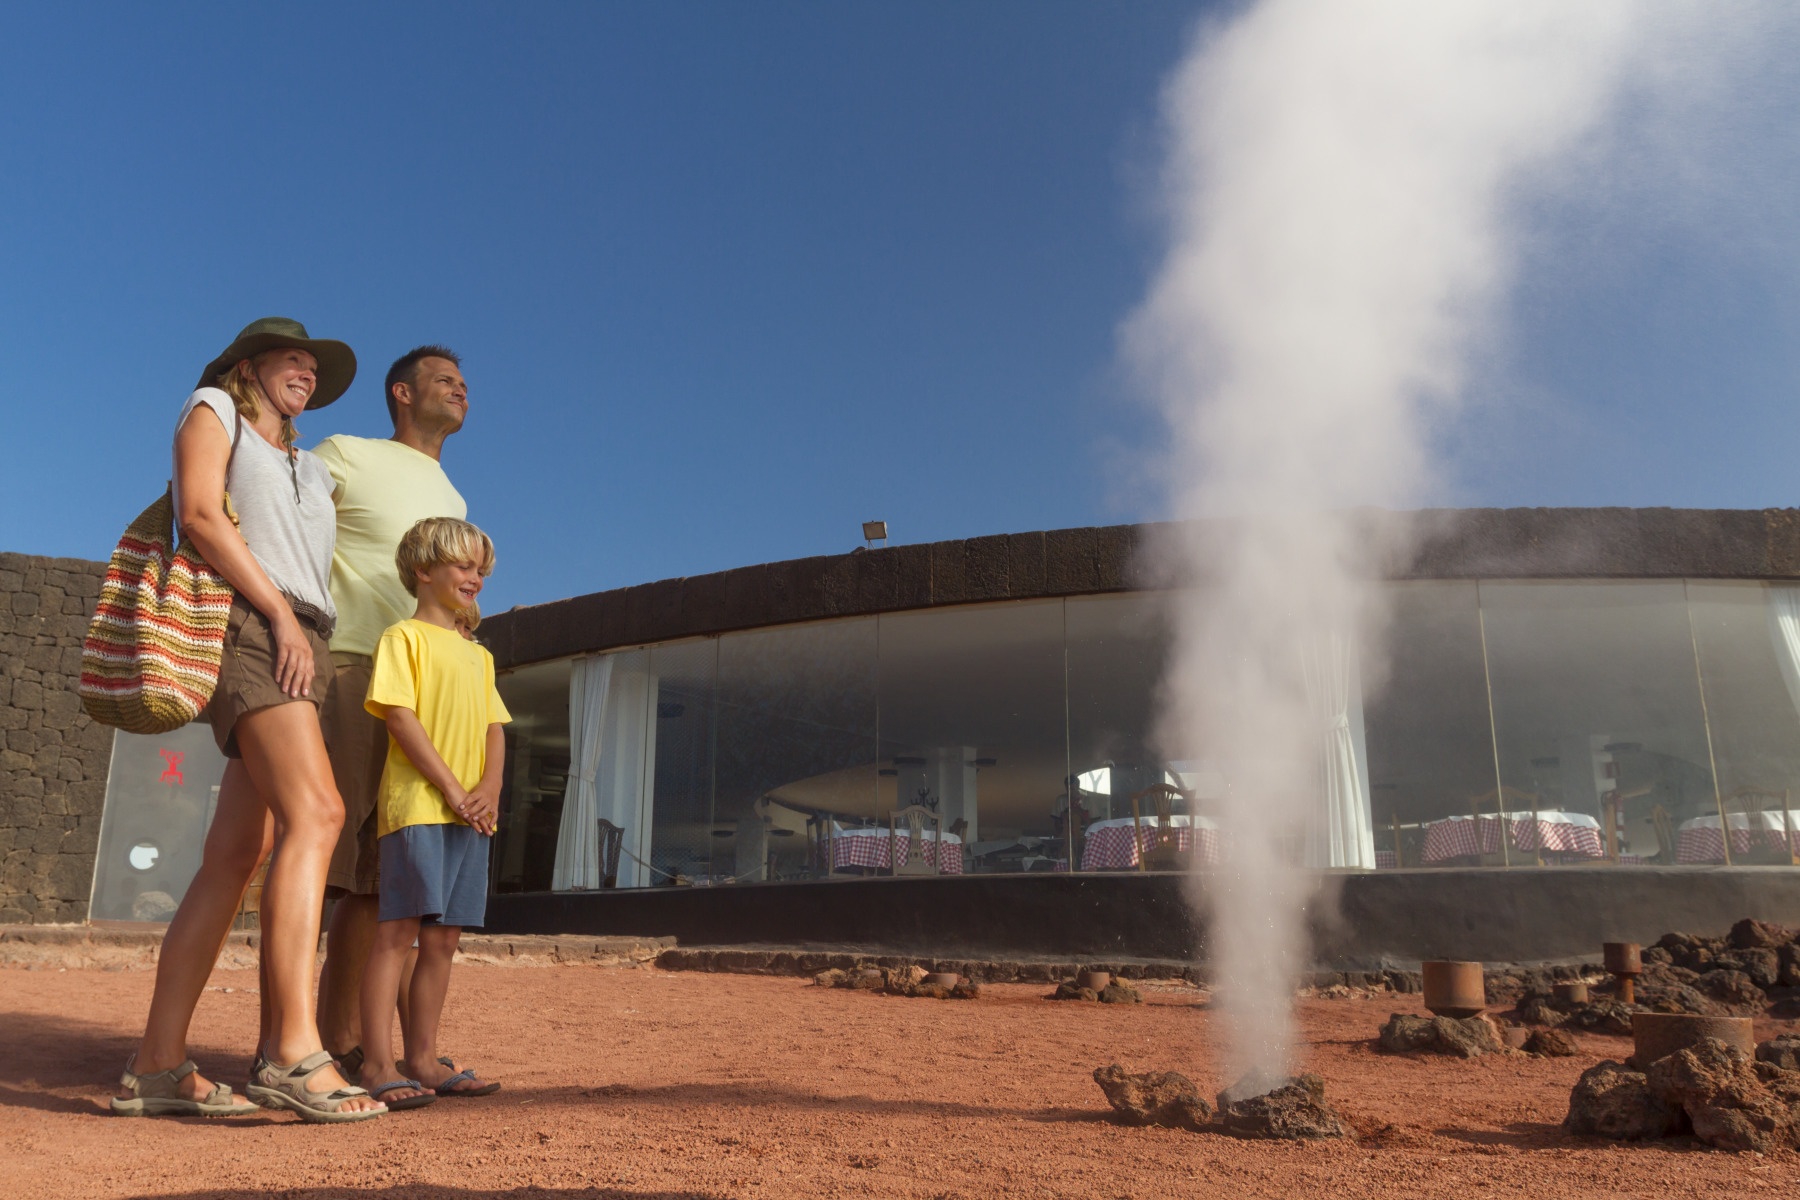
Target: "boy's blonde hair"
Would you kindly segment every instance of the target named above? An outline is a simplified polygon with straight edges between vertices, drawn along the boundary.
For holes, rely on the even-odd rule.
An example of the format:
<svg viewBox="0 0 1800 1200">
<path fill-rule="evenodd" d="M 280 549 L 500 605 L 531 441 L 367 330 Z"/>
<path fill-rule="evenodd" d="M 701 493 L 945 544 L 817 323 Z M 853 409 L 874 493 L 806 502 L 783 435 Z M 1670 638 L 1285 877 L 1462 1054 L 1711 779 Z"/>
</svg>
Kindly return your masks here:
<svg viewBox="0 0 1800 1200">
<path fill-rule="evenodd" d="M 448 517 L 424 518 L 414 524 L 402 538 L 396 553 L 396 565 L 401 579 L 409 594 L 417 596 L 417 572 L 445 564 L 466 561 L 474 561 L 484 578 L 493 572 L 496 560 L 494 545 L 488 535 L 470 522 Z"/>
</svg>

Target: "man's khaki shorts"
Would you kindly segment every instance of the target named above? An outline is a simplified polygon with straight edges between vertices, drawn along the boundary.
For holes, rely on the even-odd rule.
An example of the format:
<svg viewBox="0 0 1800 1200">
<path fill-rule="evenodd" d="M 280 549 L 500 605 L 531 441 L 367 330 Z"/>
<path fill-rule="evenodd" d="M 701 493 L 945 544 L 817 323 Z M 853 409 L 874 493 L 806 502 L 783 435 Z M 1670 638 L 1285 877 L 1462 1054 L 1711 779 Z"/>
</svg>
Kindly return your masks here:
<svg viewBox="0 0 1800 1200">
<path fill-rule="evenodd" d="M 371 679 L 372 661 L 369 656 L 333 652 L 331 658 L 336 667 L 336 679 L 321 712 L 322 729 L 336 784 L 345 805 L 345 821 L 331 861 L 327 879 L 328 895 L 373 895 L 379 892 L 379 857 L 376 807 L 380 781 L 388 749 L 388 733 L 384 722 L 368 713 L 363 706 Z"/>
</svg>

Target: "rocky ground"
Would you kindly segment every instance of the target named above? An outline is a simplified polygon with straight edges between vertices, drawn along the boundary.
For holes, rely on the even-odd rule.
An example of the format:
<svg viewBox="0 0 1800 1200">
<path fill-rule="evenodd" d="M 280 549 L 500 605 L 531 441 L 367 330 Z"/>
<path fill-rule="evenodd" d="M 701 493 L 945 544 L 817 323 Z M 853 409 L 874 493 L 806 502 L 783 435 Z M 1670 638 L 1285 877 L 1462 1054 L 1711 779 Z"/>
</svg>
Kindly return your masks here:
<svg viewBox="0 0 1800 1200">
<path fill-rule="evenodd" d="M 1298 1002 L 1302 1062 L 1355 1137 L 1285 1143 L 1118 1122 L 1092 1073 L 1115 1062 L 1127 1071 L 1180 1070 L 1210 1102 L 1235 1078 L 1218 1057 L 1219 1025 L 1202 992 L 1187 984 L 1138 982 L 1143 1004 L 1055 1003 L 1042 983 L 983 983 L 978 997 L 957 1003 L 814 985 L 810 979 L 572 965 L 522 971 L 473 964 L 457 971 L 446 1021 L 446 1050 L 506 1084 L 490 1099 L 454 1100 L 351 1127 L 308 1127 L 282 1115 L 207 1122 L 128 1120 L 104 1116 L 103 1103 L 140 1025 L 153 980 L 147 971 L 0 969 L 0 1138 L 10 1195 L 74 1197 L 207 1197 L 269 1192 L 297 1198 L 621 1198 L 829 1196 L 960 1197 L 1385 1196 L 1610 1194 L 1624 1196 L 1793 1194 L 1800 1185 L 1800 1155 L 1718 1152 L 1689 1137 L 1644 1144 L 1573 1135 L 1562 1127 L 1572 1089 L 1587 1068 L 1631 1053 L 1627 1038 L 1565 1026 L 1578 1052 L 1565 1058 L 1492 1053 L 1475 1058 L 1380 1052 L 1376 1032 L 1391 1012 L 1423 1016 L 1417 996 L 1345 986 Z M 257 998 L 250 971 L 217 971 L 195 1022 L 194 1052 L 204 1070 L 241 1082 L 254 1036 Z M 1794 1022 L 1761 1016 L 1758 1039 L 1795 1031 Z"/>
</svg>

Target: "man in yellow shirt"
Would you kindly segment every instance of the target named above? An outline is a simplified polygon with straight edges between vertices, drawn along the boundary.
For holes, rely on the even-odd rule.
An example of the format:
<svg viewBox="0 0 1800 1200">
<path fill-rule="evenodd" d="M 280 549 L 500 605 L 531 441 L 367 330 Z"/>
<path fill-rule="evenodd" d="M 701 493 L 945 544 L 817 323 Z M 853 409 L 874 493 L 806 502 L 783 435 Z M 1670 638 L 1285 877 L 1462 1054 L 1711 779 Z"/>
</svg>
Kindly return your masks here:
<svg viewBox="0 0 1800 1200">
<path fill-rule="evenodd" d="M 395 554 L 404 534 L 419 520 L 430 517 L 465 518 L 468 507 L 439 464 L 444 440 L 461 428 L 467 413 L 468 393 L 457 354 L 439 344 L 417 347 L 394 362 L 384 381 L 384 396 L 395 431 L 391 440 L 338 435 L 326 439 L 313 451 L 331 471 L 337 526 L 329 589 L 340 619 L 329 646 L 338 676 L 321 714 L 324 736 L 345 810 L 345 823 L 328 872 L 328 894 L 338 900 L 329 925 L 327 963 L 320 982 L 319 1023 L 324 1044 L 352 1073 L 360 1068 L 359 988 L 376 923 L 379 882 L 376 799 L 389 741 L 384 723 L 364 710 L 373 654 L 385 629 L 412 616 L 416 603 L 395 570 Z"/>
</svg>

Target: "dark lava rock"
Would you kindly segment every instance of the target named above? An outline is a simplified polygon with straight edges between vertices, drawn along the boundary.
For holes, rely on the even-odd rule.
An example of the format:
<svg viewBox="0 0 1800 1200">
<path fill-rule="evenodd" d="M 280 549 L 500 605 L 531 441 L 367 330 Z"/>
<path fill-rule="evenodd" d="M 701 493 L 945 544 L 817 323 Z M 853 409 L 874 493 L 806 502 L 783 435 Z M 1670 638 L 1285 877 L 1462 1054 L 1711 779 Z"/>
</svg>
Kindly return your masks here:
<svg viewBox="0 0 1800 1200">
<path fill-rule="evenodd" d="M 1651 1092 L 1644 1073 L 1631 1070 L 1618 1062 L 1606 1060 L 1585 1071 L 1571 1092 L 1569 1111 L 1562 1124 L 1571 1132 L 1624 1140 L 1646 1140 L 1669 1136 L 1679 1131 L 1683 1120 L 1680 1109 L 1665 1102 Z"/>
<path fill-rule="evenodd" d="M 1064 982 L 1058 984 L 1056 992 L 1049 998 L 1055 1000 L 1074 1000 L 1094 1002 L 1099 999 L 1099 994 L 1089 988 L 1079 987 L 1072 983 Z"/>
<path fill-rule="evenodd" d="M 1560 1026 L 1567 1018 L 1567 1013 L 1562 1010 L 1553 999 L 1535 995 L 1521 1004 L 1516 1011 L 1519 1019 L 1528 1024 L 1553 1027 Z"/>
<path fill-rule="evenodd" d="M 1227 1102 L 1227 1098 L 1249 1086 L 1244 1080 L 1221 1094 L 1216 1130 L 1236 1137 L 1250 1139 L 1308 1140 L 1353 1137 L 1353 1132 L 1325 1100 L 1323 1079 L 1307 1072 L 1270 1091 Z"/>
<path fill-rule="evenodd" d="M 1156 1125 L 1200 1131 L 1212 1118 L 1212 1109 L 1190 1080 L 1176 1072 L 1127 1073 L 1118 1063 L 1094 1070 L 1093 1076 L 1121 1121 L 1134 1125 Z"/>
<path fill-rule="evenodd" d="M 1543 1029 L 1532 1031 L 1521 1047 L 1525 1052 L 1546 1057 L 1567 1057 L 1579 1054 L 1579 1046 L 1572 1035 L 1563 1029 Z"/>
<path fill-rule="evenodd" d="M 1387 970 L 1383 975 L 1390 990 L 1403 994 L 1416 994 L 1423 991 L 1422 972 L 1411 971 Z"/>
<path fill-rule="evenodd" d="M 1756 1046 L 1755 1057 L 1759 1062 L 1771 1064 L 1783 1070 L 1800 1071 L 1800 1034 L 1789 1033 L 1779 1035 Z"/>
<path fill-rule="evenodd" d="M 1101 1003 L 1116 1004 L 1138 1004 L 1142 1002 L 1141 994 L 1133 987 L 1124 981 L 1115 979 L 1097 996 Z"/>
<path fill-rule="evenodd" d="M 1781 972 L 1779 955 L 1775 949 L 1757 948 L 1727 951 L 1718 961 L 1732 966 L 1747 976 L 1758 989 L 1766 989 L 1777 985 Z"/>
<path fill-rule="evenodd" d="M 1794 933 L 1780 926 L 1747 917 L 1733 925 L 1728 936 L 1732 946 L 1741 949 L 1771 949 L 1793 940 Z"/>
<path fill-rule="evenodd" d="M 1751 1007 L 1760 1008 L 1766 1001 L 1764 994 L 1745 972 L 1729 969 L 1715 969 L 1702 974 L 1695 982 L 1695 987 L 1721 1002 L 1736 1007 Z"/>
<path fill-rule="evenodd" d="M 1651 1063 L 1645 1073 L 1647 1087 L 1658 1100 L 1684 1111 L 1696 1137 L 1708 1144 L 1726 1150 L 1767 1152 L 1800 1146 L 1800 1075 L 1765 1064 L 1767 1072 L 1759 1072 L 1747 1056 L 1714 1038 Z"/>
<path fill-rule="evenodd" d="M 1423 1017 L 1394 1013 L 1380 1029 L 1379 1044 L 1384 1051 L 1431 1053 L 1473 1058 L 1486 1053 L 1502 1053 L 1506 1048 L 1493 1024 L 1480 1018 L 1457 1019 L 1439 1016 Z"/>
<path fill-rule="evenodd" d="M 1779 974 L 1777 982 L 1779 986 L 1790 987 L 1800 987 L 1800 944 L 1790 943 L 1779 948 L 1778 952 Z"/>
<path fill-rule="evenodd" d="M 1640 956 L 1641 962 L 1647 971 L 1656 966 L 1672 964 L 1673 959 L 1668 950 L 1660 945 L 1656 945 L 1642 950 Z"/>
<path fill-rule="evenodd" d="M 1687 985 L 1645 988 L 1639 994 L 1640 1006 L 1651 1012 L 1696 1015 L 1725 1015 L 1725 1007 Z"/>
<path fill-rule="evenodd" d="M 1599 999 L 1577 1007 L 1568 1014 L 1564 1025 L 1600 1033 L 1631 1037 L 1631 1008 L 1615 1000 Z"/>
</svg>

